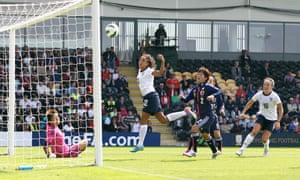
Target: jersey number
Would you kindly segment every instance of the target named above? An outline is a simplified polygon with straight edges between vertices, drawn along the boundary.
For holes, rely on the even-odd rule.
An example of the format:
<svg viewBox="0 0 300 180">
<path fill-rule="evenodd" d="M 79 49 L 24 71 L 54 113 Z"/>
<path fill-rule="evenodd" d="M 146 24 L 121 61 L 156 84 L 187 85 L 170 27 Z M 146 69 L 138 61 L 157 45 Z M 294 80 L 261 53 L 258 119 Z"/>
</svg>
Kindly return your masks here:
<svg viewBox="0 0 300 180">
<path fill-rule="evenodd" d="M 268 103 L 264 103 L 263 105 L 265 109 L 268 109 L 269 107 Z"/>
<path fill-rule="evenodd" d="M 144 100 L 143 104 L 144 102 L 144 107 L 147 107 L 148 105 L 148 99 L 144 99 Z"/>
</svg>

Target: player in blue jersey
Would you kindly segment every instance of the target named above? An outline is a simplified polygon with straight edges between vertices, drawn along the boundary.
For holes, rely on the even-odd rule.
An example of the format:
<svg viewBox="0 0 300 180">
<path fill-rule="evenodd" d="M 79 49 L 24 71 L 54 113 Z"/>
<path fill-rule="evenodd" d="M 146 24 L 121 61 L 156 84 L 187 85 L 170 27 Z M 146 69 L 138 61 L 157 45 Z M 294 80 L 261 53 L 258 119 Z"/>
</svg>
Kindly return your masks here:
<svg viewBox="0 0 300 180">
<path fill-rule="evenodd" d="M 224 107 L 223 103 L 219 104 L 222 106 L 218 107 L 216 103 L 216 99 L 214 98 L 211 103 L 212 108 L 215 110 L 215 117 L 216 115 L 215 121 L 212 123 L 211 128 L 211 132 L 209 133 L 213 134 L 214 140 L 218 151 L 222 152 L 222 138 L 221 134 L 220 129 L 218 118 L 219 117 L 218 114 L 220 115 L 224 115 Z M 198 133 L 192 133 L 190 139 L 189 137 L 188 145 L 187 149 L 181 154 L 188 157 L 192 157 L 197 155 L 197 148 L 198 142 L 197 142 L 199 138 L 200 132 Z M 215 86 L 217 87 L 216 83 L 216 79 L 212 76 L 210 76 L 207 83 L 213 86 Z"/>
<path fill-rule="evenodd" d="M 169 121 L 173 121 L 188 115 L 192 116 L 196 119 L 197 117 L 195 113 L 191 111 L 191 108 L 187 107 L 182 111 L 171 113 L 166 116 L 163 114 L 159 96 L 154 87 L 154 76 L 160 76 L 164 73 L 165 67 L 165 60 L 162 54 L 157 54 L 157 59 L 161 61 L 161 66 L 159 70 L 156 70 L 155 60 L 151 55 L 147 54 L 143 54 L 139 60 L 139 68 L 137 78 L 139 86 L 140 91 L 143 97 L 143 107 L 140 124 L 141 124 L 139 132 L 139 141 L 137 145 L 130 152 L 136 152 L 144 150 L 144 141 L 147 132 L 148 126 L 147 126 L 150 116 L 153 115 L 162 123 L 168 123 Z"/>
<path fill-rule="evenodd" d="M 207 83 L 211 73 L 206 67 L 202 67 L 198 69 L 197 80 L 198 85 L 194 87 L 188 96 L 184 98 L 180 98 L 185 102 L 187 102 L 194 99 L 194 108 L 198 117 L 198 119 L 192 127 L 191 135 L 194 139 L 192 143 L 196 148 L 195 137 L 199 137 L 199 130 L 202 136 L 208 145 L 212 152 L 212 159 L 216 159 L 215 158 L 222 153 L 216 149 L 215 143 L 210 135 L 211 129 L 216 122 L 217 118 L 213 104 L 212 106 L 214 100 L 216 100 L 217 107 L 222 107 L 223 103 L 221 97 L 221 90 Z"/>
</svg>

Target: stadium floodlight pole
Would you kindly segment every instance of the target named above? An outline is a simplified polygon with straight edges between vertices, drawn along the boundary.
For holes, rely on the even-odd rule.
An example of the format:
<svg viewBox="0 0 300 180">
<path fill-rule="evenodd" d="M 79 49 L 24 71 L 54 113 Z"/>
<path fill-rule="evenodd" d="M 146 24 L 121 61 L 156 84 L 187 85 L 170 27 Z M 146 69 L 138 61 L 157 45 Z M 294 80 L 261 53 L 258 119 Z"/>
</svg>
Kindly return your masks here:
<svg viewBox="0 0 300 180">
<path fill-rule="evenodd" d="M 102 151 L 102 130 L 101 99 L 102 101 L 101 92 L 101 65 L 100 48 L 101 50 L 100 41 L 100 1 L 98 0 L 93 0 L 91 5 L 92 11 L 92 31 L 93 61 L 93 85 L 94 91 L 93 89 L 94 97 L 94 107 L 93 105 L 94 111 L 94 137 L 95 165 L 97 166 L 102 166 L 103 164 Z"/>
<path fill-rule="evenodd" d="M 15 140 L 14 136 L 15 118 L 15 29 L 11 29 L 9 32 L 9 95 L 8 102 L 9 106 L 8 111 L 8 154 L 9 156 L 13 156 L 15 154 L 14 151 L 14 144 Z"/>
</svg>

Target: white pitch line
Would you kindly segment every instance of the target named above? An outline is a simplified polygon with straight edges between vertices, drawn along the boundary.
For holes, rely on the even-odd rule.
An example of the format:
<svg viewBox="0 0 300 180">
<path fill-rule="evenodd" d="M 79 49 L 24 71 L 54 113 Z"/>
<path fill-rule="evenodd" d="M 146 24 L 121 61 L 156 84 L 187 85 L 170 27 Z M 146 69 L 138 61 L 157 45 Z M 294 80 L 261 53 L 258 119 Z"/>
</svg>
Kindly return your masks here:
<svg viewBox="0 0 300 180">
<path fill-rule="evenodd" d="M 129 169 L 122 168 L 110 166 L 104 166 L 102 167 L 107 168 L 121 171 L 130 172 L 138 174 L 153 176 L 155 176 L 159 177 L 172 179 L 183 180 L 189 180 L 191 179 L 182 178 L 174 176 L 170 176 L 161 174 L 155 174 L 146 172 L 138 171 L 133 170 Z"/>
</svg>

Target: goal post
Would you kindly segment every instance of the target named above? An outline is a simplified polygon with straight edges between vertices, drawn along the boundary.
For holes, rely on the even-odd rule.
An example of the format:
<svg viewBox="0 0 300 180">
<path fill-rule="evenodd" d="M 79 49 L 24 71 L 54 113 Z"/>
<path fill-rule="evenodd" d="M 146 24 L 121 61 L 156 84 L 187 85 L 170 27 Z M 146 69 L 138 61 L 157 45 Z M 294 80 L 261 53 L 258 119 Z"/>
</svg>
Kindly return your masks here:
<svg viewBox="0 0 300 180">
<path fill-rule="evenodd" d="M 101 57 L 100 52 L 101 47 L 100 44 L 100 4 L 98 0 L 93 0 L 92 13 L 92 20 L 93 46 L 95 50 L 95 51 L 92 52 L 94 53 L 93 60 L 94 77 L 99 77 L 93 79 L 94 89 L 95 89 L 94 94 L 95 99 L 99 103 L 94 103 L 94 124 L 95 150 L 94 148 L 95 154 L 95 165 L 98 166 L 102 166 L 103 164 L 102 146 L 103 148 L 102 141 L 102 119 L 100 110 L 102 109 L 102 104 L 100 103 L 102 99 L 101 86 L 102 79 L 101 76 L 101 61 L 99 61 L 100 57 Z"/>
<path fill-rule="evenodd" d="M 46 132 L 46 110 L 55 108 L 59 111 L 61 122 L 60 128 L 67 135 L 69 145 L 78 142 L 83 138 L 89 139 L 89 146 L 94 146 L 81 154 L 80 159 L 72 158 L 61 158 L 58 165 L 66 166 L 91 165 L 102 166 L 102 142 L 101 97 L 100 14 L 100 5 L 99 0 L 58 0 L 54 1 L 28 2 L 13 4 L 0 4 L 0 15 L 2 19 L 0 23 L 0 71 L 1 87 L 0 98 L 7 110 L 1 115 L 0 124 L 0 134 L 6 136 L 7 143 L 0 139 L 0 154 L 5 154 L 5 146 L 7 146 L 7 158 L 8 168 L 23 165 L 53 165 L 50 159 L 46 159 L 42 148 Z M 72 130 L 68 133 L 66 126 L 72 126 Z M 33 138 L 28 142 L 27 137 Z"/>
</svg>

